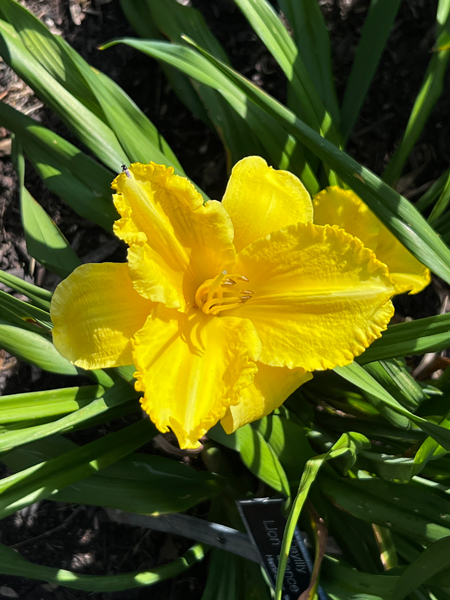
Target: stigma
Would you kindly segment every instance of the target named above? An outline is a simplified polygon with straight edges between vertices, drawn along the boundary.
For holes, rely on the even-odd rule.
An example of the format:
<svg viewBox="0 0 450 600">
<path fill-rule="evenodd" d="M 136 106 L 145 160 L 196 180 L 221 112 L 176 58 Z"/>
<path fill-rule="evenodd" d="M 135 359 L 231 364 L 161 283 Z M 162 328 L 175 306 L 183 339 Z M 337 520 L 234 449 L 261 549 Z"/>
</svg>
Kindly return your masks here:
<svg viewBox="0 0 450 600">
<path fill-rule="evenodd" d="M 216 315 L 225 310 L 229 310 L 240 306 L 253 297 L 253 291 L 244 288 L 245 284 L 250 281 L 244 276 L 239 274 L 228 274 L 225 269 L 216 278 L 206 280 L 197 290 L 195 296 L 195 307 L 200 308 L 206 314 Z"/>
</svg>

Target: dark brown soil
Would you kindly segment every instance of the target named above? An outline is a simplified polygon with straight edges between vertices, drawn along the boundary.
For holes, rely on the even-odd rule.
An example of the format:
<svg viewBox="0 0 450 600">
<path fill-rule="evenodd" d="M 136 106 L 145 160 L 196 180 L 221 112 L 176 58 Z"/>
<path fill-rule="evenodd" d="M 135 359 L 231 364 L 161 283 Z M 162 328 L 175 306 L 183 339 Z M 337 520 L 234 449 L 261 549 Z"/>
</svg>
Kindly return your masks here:
<svg viewBox="0 0 450 600">
<path fill-rule="evenodd" d="M 118 0 L 23 0 L 24 4 L 55 31 L 59 31 L 91 64 L 113 77 L 149 116 L 177 154 L 188 175 L 212 197 L 221 198 L 227 177 L 225 155 L 217 135 L 191 115 L 169 87 L 155 62 L 123 45 L 100 53 L 96 47 L 112 38 L 134 34 L 121 11 Z M 148 568 L 172 560 L 190 545 L 184 540 L 111 523 L 101 509 L 54 504 L 45 500 L 1 522 L 0 541 L 16 548 L 33 562 L 95 574 L 116 573 Z M 349 144 L 349 151 L 356 159 L 380 174 L 401 137 L 430 56 L 437 0 L 404 0 L 386 50 Z M 211 28 L 227 51 L 235 67 L 281 100 L 285 100 L 285 80 L 278 67 L 231 0 L 192 0 L 192 6 L 200 9 Z M 58 280 L 28 256 L 21 226 L 14 170 L 10 162 L 9 133 L 0 128 L 0 153 L 4 159 L 0 164 L 0 268 L 51 289 Z M 107 600 L 111 598 L 200 599 L 205 576 L 205 567 L 200 565 L 174 580 L 155 587 L 116 594 L 90 594 L 19 578 L 0 576 L 0 596 L 28 600 Z M 448 73 L 446 88 L 404 170 L 401 190 L 414 201 L 443 172 L 450 160 L 450 104 L 447 99 L 450 82 Z M 126 251 L 115 239 L 81 218 L 43 187 L 32 167 L 28 165 L 26 185 L 55 221 L 84 261 L 123 260 Z M 369 0 L 319 0 L 331 33 L 337 90 L 342 94 Z M 0 350 L 0 390 L 4 394 L 74 385 L 74 379 L 43 373 L 34 367 L 18 364 L 15 359 Z M 29 114 L 75 143 L 74 138 L 50 111 L 44 108 L 10 70 L 0 63 L 0 97 Z M 420 317 L 437 313 L 440 300 L 432 286 L 418 297 L 398 300 L 399 317 Z"/>
</svg>

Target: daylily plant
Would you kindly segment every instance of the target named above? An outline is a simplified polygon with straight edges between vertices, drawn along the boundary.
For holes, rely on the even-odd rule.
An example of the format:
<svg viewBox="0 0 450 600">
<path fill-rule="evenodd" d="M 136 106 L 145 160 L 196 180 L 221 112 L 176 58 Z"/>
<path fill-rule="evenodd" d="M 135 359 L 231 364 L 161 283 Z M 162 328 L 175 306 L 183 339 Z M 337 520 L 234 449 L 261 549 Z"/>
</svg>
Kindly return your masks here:
<svg viewBox="0 0 450 600">
<path fill-rule="evenodd" d="M 136 389 L 143 392 L 142 406 L 160 431 L 173 430 L 182 448 L 197 448 L 199 439 L 220 420 L 227 433 L 268 414 L 276 408 L 317 369 L 327 369 L 348 364 L 385 330 L 394 310 L 389 298 L 403 290 L 416 292 L 428 283 L 429 273 L 396 239 L 352 192 L 330 187 L 315 197 L 314 204 L 300 180 L 289 172 L 273 170 L 261 157 L 247 157 L 234 167 L 222 202 L 204 200 L 191 182 L 162 165 L 136 163 L 114 180 L 115 204 L 121 218 L 115 223 L 114 232 L 129 245 L 127 263 L 86 264 L 78 268 L 55 290 L 51 308 L 54 342 L 59 352 L 80 367 L 91 369 L 135 364 Z"/>
</svg>

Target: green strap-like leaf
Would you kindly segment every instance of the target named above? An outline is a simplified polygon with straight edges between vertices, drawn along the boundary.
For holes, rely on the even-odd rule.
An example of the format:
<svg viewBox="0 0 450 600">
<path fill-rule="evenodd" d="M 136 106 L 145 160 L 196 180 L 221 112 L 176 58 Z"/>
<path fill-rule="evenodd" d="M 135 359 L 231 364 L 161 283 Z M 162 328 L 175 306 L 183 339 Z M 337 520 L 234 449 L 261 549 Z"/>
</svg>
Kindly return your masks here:
<svg viewBox="0 0 450 600">
<path fill-rule="evenodd" d="M 15 133 L 20 140 L 25 153 L 32 163 L 48 188 L 66 202 L 80 215 L 95 222 L 107 230 L 111 230 L 113 222 L 118 216 L 112 203 L 111 188 L 111 183 L 114 176 L 110 171 L 96 162 L 64 139 L 25 115 L 4 103 L 0 103 L 0 123 L 11 131 Z"/>
<path fill-rule="evenodd" d="M 66 359 L 59 354 L 50 340 L 36 333 L 19 328 L 0 318 L 0 346 L 14 356 L 32 364 L 47 371 L 67 375 L 78 375 L 77 368 Z"/>
<path fill-rule="evenodd" d="M 402 600 L 412 592 L 428 581 L 435 575 L 450 568 L 450 536 L 437 541 L 428 548 L 413 562 L 409 565 L 400 577 L 395 587 L 393 597 L 396 600 Z"/>
<path fill-rule="evenodd" d="M 159 63 L 172 88 L 178 97 L 193 114 L 212 129 L 214 127 L 208 115 L 196 89 L 190 79 L 176 69 L 164 63 Z M 141 38 L 146 39 L 162 39 L 162 36 L 154 22 L 149 6 L 141 0 L 119 0 L 123 11 L 129 23 Z"/>
<path fill-rule="evenodd" d="M 28 252 L 44 266 L 63 278 L 69 275 L 81 262 L 59 229 L 42 207 L 38 204 L 25 187 L 24 183 L 25 175 L 25 163 L 20 141 L 15 137 L 13 147 L 13 157 L 19 181 L 19 189 L 22 221 Z"/>
<path fill-rule="evenodd" d="M 146 514 L 164 514 L 184 511 L 221 493 L 226 480 L 214 474 L 203 471 L 197 471 L 172 459 L 140 453 L 132 453 L 99 472 L 66 487 L 51 498 L 56 501 L 102 506 L 125 511 Z M 11 470 L 15 472 L 29 468 L 37 464 L 54 459 L 76 449 L 77 445 L 59 436 L 56 436 L 15 449 L 4 457 L 4 461 Z"/>
<path fill-rule="evenodd" d="M 153 124 L 123 90 L 114 81 L 104 74 L 95 70 L 72 48 L 61 38 L 57 38 L 67 56 L 73 61 L 72 69 L 78 69 L 95 96 L 105 115 L 105 120 L 114 132 L 129 158 L 130 162 L 141 162 L 146 164 L 152 161 L 156 163 L 174 167 L 175 172 L 179 175 L 184 176 L 184 171 L 172 150 Z"/>
<path fill-rule="evenodd" d="M 81 261 L 57 226 L 41 206 L 33 197 L 26 188 L 22 186 L 20 196 L 22 220 L 28 252 L 42 265 L 62 278 L 66 277 L 76 268 L 81 265 Z"/>
<path fill-rule="evenodd" d="M 200 600 L 270 600 L 271 596 L 270 589 L 259 565 L 255 563 L 243 559 L 229 552 L 213 548 L 210 555 L 206 586 Z"/>
<path fill-rule="evenodd" d="M 22 429 L 4 432 L 0 437 L 0 452 L 8 451 L 15 447 L 41 439 L 45 437 L 69 431 L 81 424 L 102 414 L 112 408 L 120 405 L 130 400 L 137 398 L 138 394 L 129 384 L 120 379 L 115 385 L 105 392 L 104 396 L 99 398 L 93 399 L 90 403 L 67 415 L 55 421 Z M 136 408 L 139 406 L 136 401 Z"/>
<path fill-rule="evenodd" d="M 197 83 L 194 88 L 197 100 L 202 106 L 207 115 L 207 122 L 213 126 L 221 139 L 227 152 L 228 160 L 228 172 L 234 164 L 245 156 L 257 154 L 264 155 L 264 149 L 253 132 L 246 119 L 236 112 L 230 104 L 215 90 L 207 86 Z M 146 0 L 145 5 L 150 14 L 150 19 L 158 29 L 161 35 L 156 37 L 164 37 L 176 43 L 182 42 L 182 35 L 186 34 L 202 40 L 202 44 L 210 52 L 225 62 L 229 62 L 227 55 L 218 41 L 210 31 L 205 22 L 200 12 L 188 6 L 182 5 L 175 0 Z M 169 67 L 168 77 L 172 80 L 174 70 Z M 195 105 L 194 111 L 199 114 L 199 110 Z M 180 83 L 178 79 L 172 83 Z M 183 82 L 183 89 L 187 86 Z"/>
<path fill-rule="evenodd" d="M 34 306 L 0 290 L 0 308 L 13 314 L 18 319 L 15 319 L 15 323 L 21 325 L 25 322 L 30 322 L 39 326 L 46 330 L 39 332 L 43 334 L 51 330 L 53 326 L 48 312 Z M 5 313 L 5 318 L 8 318 Z"/>
<path fill-rule="evenodd" d="M 320 96 L 314 86 L 295 43 L 289 35 L 286 29 L 267 0 L 235 0 L 237 4 L 283 70 L 291 85 L 294 92 L 299 100 L 300 112 L 298 116 L 313 129 L 337 145 L 339 144 L 339 139 L 332 122 L 332 118 L 323 105 Z M 207 50 L 199 40 L 195 40 L 198 44 Z"/>
<path fill-rule="evenodd" d="M 225 51 L 217 39 L 211 32 L 206 23 L 201 13 L 197 10 L 189 6 L 184 5 L 174 0 L 144 0 L 150 14 L 153 22 L 161 33 L 167 38 L 174 42 L 178 43 L 182 41 L 182 35 L 188 35 L 194 37 L 199 43 L 220 60 L 229 63 L 229 60 Z"/>
<path fill-rule="evenodd" d="M 431 186 L 420 198 L 415 205 L 417 209 L 423 213 L 431 204 L 437 200 L 444 190 L 449 179 L 450 175 L 450 169 L 447 169 Z"/>
<path fill-rule="evenodd" d="M 28 468 L 5 478 L 0 481 L 0 519 L 36 501 L 53 496 L 65 487 L 93 474 L 122 458 L 149 441 L 156 434 L 156 430 L 148 419 L 142 419 L 136 423 L 84 446 L 77 448 L 58 457 Z"/>
<path fill-rule="evenodd" d="M 406 409 L 396 400 L 367 372 L 357 363 L 354 362 L 344 367 L 337 367 L 333 370 L 346 380 L 359 387 L 366 395 L 369 400 L 374 399 L 386 407 L 407 418 L 411 423 L 416 425 L 446 449 L 450 451 L 450 431 L 446 429 L 412 413 Z"/>
<path fill-rule="evenodd" d="M 380 339 L 376 340 L 356 361 L 360 364 L 366 364 L 375 361 L 426 353 L 427 352 L 438 352 L 450 347 L 450 314 L 443 314 L 389 326 Z"/>
<path fill-rule="evenodd" d="M 330 39 L 324 18 L 320 7 L 316 0 L 279 0 L 278 4 L 293 30 L 293 36 L 301 57 L 311 80 L 324 105 L 331 115 L 336 128 L 339 128 L 339 109 L 334 84 L 334 77 L 332 68 Z"/>
<path fill-rule="evenodd" d="M 51 292 L 21 279 L 7 272 L 0 270 L 0 282 L 6 286 L 11 288 L 15 291 L 23 294 L 29 297 L 37 307 L 38 306 L 48 312 L 50 307 L 50 301 L 52 296 Z"/>
<path fill-rule="evenodd" d="M 404 365 L 397 361 L 391 359 L 386 361 L 369 363 L 365 367 L 366 371 L 370 373 L 399 403 L 410 411 L 415 412 L 422 401 L 424 401 L 427 397 L 418 383 L 413 379 Z"/>
<path fill-rule="evenodd" d="M 0 0 L 0 17 L 12 25 L 23 44 L 31 54 L 58 83 L 62 85 L 85 106 L 99 118 L 104 121 L 104 115 L 95 97 L 80 74 L 72 68 L 71 62 L 61 50 L 58 44 L 58 36 L 53 35 L 44 24 L 23 6 L 13 0 Z"/>
<path fill-rule="evenodd" d="M 253 423 L 251 426 L 259 432 L 274 451 L 287 475 L 289 482 L 293 485 L 298 485 L 303 469 L 306 463 L 314 454 L 304 430 L 299 424 L 278 414 L 272 414 Z"/>
<path fill-rule="evenodd" d="M 41 21 L 14 0 L 0 0 L 0 10 L 8 22 L 13 25 L 24 45 L 49 75 L 69 93 L 79 100 L 82 105 L 110 127 L 128 155 L 130 161 L 155 162 L 174 166 L 178 174 L 184 174 L 180 164 L 168 145 L 151 122 L 122 89 L 107 76 L 91 68 L 85 60 L 60 36 L 53 35 Z M 113 170 L 120 169 L 120 161 Z M 123 155 L 122 160 L 127 162 L 127 158 Z"/>
<path fill-rule="evenodd" d="M 423 213 L 431 204 L 437 200 L 444 190 L 450 175 L 450 169 L 446 169 L 442 174 L 424 194 L 419 199 L 414 206 Z"/>
<path fill-rule="evenodd" d="M 88 109 L 84 105 L 53 77 L 46 70 L 26 47 L 12 26 L 7 22 L 0 20 L 0 54 L 7 63 L 63 121 L 70 130 L 74 132 L 84 145 L 107 166 L 115 171 L 119 169 L 122 162 L 130 161 L 113 131 L 95 114 Z"/>
<path fill-rule="evenodd" d="M 400 457 L 395 457 L 390 455 L 382 454 L 375 452 L 363 451 L 361 455 L 358 467 L 365 469 L 372 473 L 376 474 L 383 479 L 404 484 L 408 483 L 416 473 L 416 469 L 412 458 Z"/>
<path fill-rule="evenodd" d="M 240 591 L 241 585 L 241 581 L 239 577 L 239 569 L 242 562 L 241 558 L 227 552 L 213 548 L 211 552 L 206 585 L 201 600 L 231 600 L 231 598 L 238 600 L 242 597 Z"/>
<path fill-rule="evenodd" d="M 322 566 L 321 573 L 321 583 L 330 598 L 334 600 L 395 600 L 392 595 L 395 586 L 399 576 L 393 575 L 388 576 L 362 572 L 350 567 L 345 561 L 341 561 L 334 557 L 325 556 Z"/>
<path fill-rule="evenodd" d="M 274 450 L 266 441 L 261 433 L 254 429 L 249 425 L 245 425 L 233 433 L 227 436 L 220 424 L 217 425 L 208 432 L 208 437 L 221 444 L 239 453 L 243 462 L 254 475 L 269 485 L 274 489 L 283 493 L 286 497 L 290 497 L 290 489 L 287 476 Z"/>
<path fill-rule="evenodd" d="M 13 550 L 0 543 L 0 574 L 16 576 L 46 581 L 55 585 L 92 592 L 115 592 L 152 585 L 173 577 L 183 572 L 203 559 L 205 555 L 205 549 L 200 543 L 191 547 L 184 555 L 165 565 L 148 570 L 116 575 L 98 575 L 80 574 L 68 570 L 34 564 Z"/>
<path fill-rule="evenodd" d="M 49 419 L 76 411 L 86 405 L 93 400 L 103 395 L 104 389 L 100 386 L 83 386 L 81 387 L 73 387 L 54 390 L 32 392 L 1 396 L 0 399 L 0 424 L 5 424 L 26 421 L 45 419 Z"/>
<path fill-rule="evenodd" d="M 444 212 L 448 207 L 450 203 L 450 173 L 447 171 L 444 186 L 439 197 L 438 198 L 434 207 L 428 218 L 428 222 L 434 225 L 436 225 L 439 218 Z"/>
</svg>

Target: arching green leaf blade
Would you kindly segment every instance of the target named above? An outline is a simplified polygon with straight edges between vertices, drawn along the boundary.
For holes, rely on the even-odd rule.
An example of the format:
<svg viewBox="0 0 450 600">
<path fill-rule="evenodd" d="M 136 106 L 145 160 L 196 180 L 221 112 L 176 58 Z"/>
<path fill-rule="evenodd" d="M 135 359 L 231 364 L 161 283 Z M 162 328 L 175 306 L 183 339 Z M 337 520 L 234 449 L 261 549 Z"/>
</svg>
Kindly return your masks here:
<svg viewBox="0 0 450 600">
<path fill-rule="evenodd" d="M 68 570 L 34 564 L 13 550 L 0 543 L 0 573 L 7 575 L 20 576 L 40 580 L 74 589 L 84 590 L 88 592 L 110 592 L 121 591 L 151 585 L 173 577 L 185 571 L 191 566 L 204 558 L 205 550 L 201 544 L 194 545 L 182 556 L 167 564 L 153 569 L 117 575 L 100 575 L 80 574 Z"/>
</svg>

